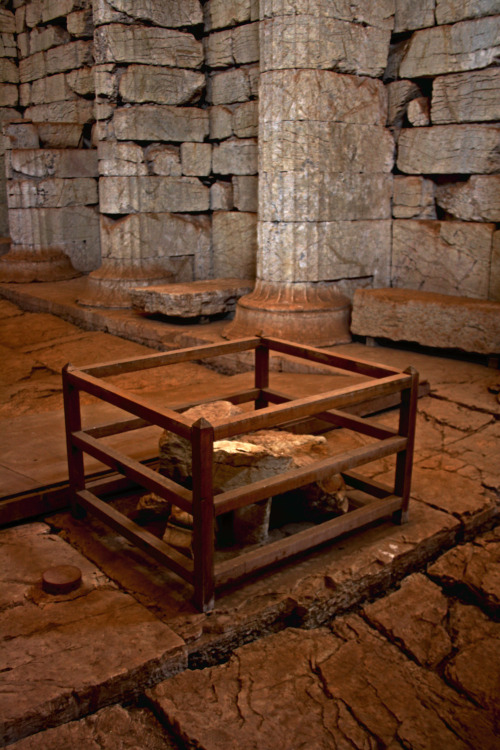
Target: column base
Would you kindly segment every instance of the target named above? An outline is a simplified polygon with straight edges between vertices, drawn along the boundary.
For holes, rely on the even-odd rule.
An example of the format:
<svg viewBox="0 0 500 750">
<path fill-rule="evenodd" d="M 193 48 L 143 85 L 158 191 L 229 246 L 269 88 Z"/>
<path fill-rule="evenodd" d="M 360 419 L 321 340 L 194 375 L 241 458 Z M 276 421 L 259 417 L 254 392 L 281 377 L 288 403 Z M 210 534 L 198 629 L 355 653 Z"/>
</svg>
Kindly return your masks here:
<svg viewBox="0 0 500 750">
<path fill-rule="evenodd" d="M 258 281 L 253 292 L 241 298 L 237 303 L 235 319 L 224 331 L 224 336 L 229 339 L 255 335 L 266 335 L 319 347 L 351 342 L 349 327 L 351 306 L 349 299 L 333 288 L 324 284 L 306 283 L 275 283 Z"/>
<path fill-rule="evenodd" d="M 11 245 L 10 250 L 0 258 L 0 283 L 13 283 L 50 282 L 67 280 L 80 276 L 80 272 L 74 269 L 68 256 L 60 248 L 35 249 L 31 247 L 22 245 Z"/>
<path fill-rule="evenodd" d="M 105 261 L 100 268 L 90 273 L 87 280 L 87 290 L 84 296 L 77 300 L 79 305 L 92 307 L 115 308 L 132 308 L 131 294 L 134 289 L 156 285 L 171 283 L 174 275 L 156 263 L 138 264 L 134 265 L 122 263 L 110 262 Z"/>
</svg>

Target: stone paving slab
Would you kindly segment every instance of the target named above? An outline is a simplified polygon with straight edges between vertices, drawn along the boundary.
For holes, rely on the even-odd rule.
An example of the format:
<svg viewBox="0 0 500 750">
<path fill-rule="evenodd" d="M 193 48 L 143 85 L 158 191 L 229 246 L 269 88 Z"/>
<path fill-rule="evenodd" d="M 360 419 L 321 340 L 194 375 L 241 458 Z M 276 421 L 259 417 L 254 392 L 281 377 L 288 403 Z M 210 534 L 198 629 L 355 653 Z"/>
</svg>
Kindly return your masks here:
<svg viewBox="0 0 500 750">
<path fill-rule="evenodd" d="M 186 667 L 186 649 L 182 639 L 130 596 L 117 589 L 97 568 L 42 524 L 37 523 L 4 530 L 0 534 L 0 630 L 4 639 L 0 659 L 2 682 L 0 694 L 0 744 L 17 740 L 46 728 L 72 720 L 139 692 L 145 687 Z M 41 575 L 46 568 L 62 563 L 76 565 L 82 572 L 82 585 L 67 595 L 52 596 L 41 589 Z"/>
</svg>

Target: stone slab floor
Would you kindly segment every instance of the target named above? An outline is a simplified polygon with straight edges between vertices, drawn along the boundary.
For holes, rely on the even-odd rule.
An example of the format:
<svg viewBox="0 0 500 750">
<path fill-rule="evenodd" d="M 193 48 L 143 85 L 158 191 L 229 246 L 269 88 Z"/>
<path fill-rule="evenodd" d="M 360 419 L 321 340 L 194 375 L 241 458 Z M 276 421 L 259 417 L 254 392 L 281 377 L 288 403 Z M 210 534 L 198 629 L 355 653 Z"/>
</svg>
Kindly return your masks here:
<svg viewBox="0 0 500 750">
<path fill-rule="evenodd" d="M 385 521 L 218 594 L 213 613 L 198 614 L 190 604 L 188 587 L 94 520 L 78 521 L 65 512 L 0 529 L 0 743 L 18 750 L 64 748 L 271 748 L 498 748 L 500 740 L 500 528 L 497 524 L 500 491 L 498 371 L 471 362 L 355 343 L 339 348 L 342 352 L 399 366 L 415 365 L 430 384 L 430 395 L 420 399 L 410 523 L 399 527 Z M 28 313 L 6 300 L 0 302 L 0 479 L 3 498 L 65 478 L 59 368 L 69 359 L 77 363 L 134 356 L 146 350 L 143 345 L 101 332 L 90 333 L 47 313 Z M 174 404 L 184 401 L 186 382 L 199 399 L 216 391 L 218 396 L 242 388 L 248 373 L 223 374 L 192 363 L 126 386 Z M 41 590 L 41 573 L 53 564 L 75 564 L 82 572 L 82 585 L 70 594 L 54 596 Z M 334 387 L 331 376 L 282 372 L 274 374 L 273 386 L 296 394 Z M 120 446 L 140 457 L 155 449 L 156 433 Z M 337 431 L 326 435 L 331 451 L 358 444 L 361 438 Z M 384 480 L 392 469 L 388 459 L 363 467 L 369 475 Z M 110 416 L 91 400 L 84 406 L 90 419 L 106 419 Z M 384 411 L 375 418 L 394 425 L 395 411 Z M 117 501 L 125 506 L 136 499 L 124 497 Z"/>
</svg>

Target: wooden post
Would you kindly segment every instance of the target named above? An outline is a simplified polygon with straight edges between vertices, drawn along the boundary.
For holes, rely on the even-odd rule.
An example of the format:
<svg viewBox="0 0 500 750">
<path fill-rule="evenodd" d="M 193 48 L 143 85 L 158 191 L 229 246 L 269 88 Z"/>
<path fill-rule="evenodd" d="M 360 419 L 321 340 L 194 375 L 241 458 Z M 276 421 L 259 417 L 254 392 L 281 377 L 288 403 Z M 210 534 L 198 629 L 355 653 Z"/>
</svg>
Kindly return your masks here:
<svg viewBox="0 0 500 750">
<path fill-rule="evenodd" d="M 71 511 L 74 517 L 83 517 L 85 512 L 76 501 L 76 492 L 85 489 L 85 477 L 83 451 L 74 445 L 71 437 L 73 432 L 77 432 L 81 430 L 81 418 L 79 390 L 69 382 L 68 375 L 69 364 L 66 364 L 62 370 L 63 388 L 63 395 L 65 422 L 68 468 Z"/>
<path fill-rule="evenodd" d="M 395 480 L 395 495 L 402 497 L 402 509 L 393 513 L 393 520 L 397 523 L 404 523 L 408 521 L 409 514 L 408 509 L 410 497 L 415 433 L 419 375 L 415 368 L 409 367 L 405 372 L 411 375 L 411 386 L 401 392 L 401 400 L 399 424 L 399 435 L 407 438 L 407 448 L 397 454 Z"/>
<path fill-rule="evenodd" d="M 256 347 L 255 352 L 255 388 L 261 389 L 269 387 L 269 350 L 267 346 L 261 344 Z M 267 398 L 261 393 L 255 401 L 255 409 L 266 408 L 269 404 Z"/>
<path fill-rule="evenodd" d="M 201 418 L 192 425 L 192 464 L 193 494 L 193 546 L 194 568 L 194 602 L 196 607 L 203 612 L 213 609 L 214 603 L 214 546 L 215 542 L 213 488 L 213 427 L 205 418 Z"/>
</svg>

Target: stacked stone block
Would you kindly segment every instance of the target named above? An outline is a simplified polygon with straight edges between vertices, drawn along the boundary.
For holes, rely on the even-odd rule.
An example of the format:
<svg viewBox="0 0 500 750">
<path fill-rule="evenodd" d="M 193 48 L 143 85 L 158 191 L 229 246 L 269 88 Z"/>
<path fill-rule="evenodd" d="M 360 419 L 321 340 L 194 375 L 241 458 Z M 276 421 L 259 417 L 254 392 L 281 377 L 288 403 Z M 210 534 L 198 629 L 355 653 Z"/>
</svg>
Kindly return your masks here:
<svg viewBox="0 0 500 750">
<path fill-rule="evenodd" d="M 13 12 L 7 8 L 0 7 L 0 239 L 8 236 L 8 215 L 6 191 L 6 183 L 4 159 L 6 147 L 6 140 L 2 132 L 4 124 L 20 117 L 17 110 L 19 74 L 17 60 L 17 49 L 15 35 L 15 17 Z M 0 254 L 8 249 L 8 244 L 3 242 L 0 245 Z"/>
<path fill-rule="evenodd" d="M 449 0 L 427 0 L 423 3 L 396 0 L 395 30 L 399 35 L 388 68 L 388 76 L 398 79 L 388 83 L 389 95 L 393 105 L 388 122 L 397 137 L 397 167 L 393 203 L 392 286 L 500 301 L 497 226 L 500 219 L 500 126 L 500 70 L 497 66 L 500 34 L 500 5 L 492 0 L 477 2 Z M 418 109 L 428 113 L 427 119 L 414 116 Z"/>
</svg>

